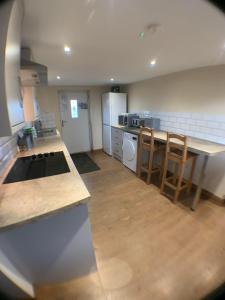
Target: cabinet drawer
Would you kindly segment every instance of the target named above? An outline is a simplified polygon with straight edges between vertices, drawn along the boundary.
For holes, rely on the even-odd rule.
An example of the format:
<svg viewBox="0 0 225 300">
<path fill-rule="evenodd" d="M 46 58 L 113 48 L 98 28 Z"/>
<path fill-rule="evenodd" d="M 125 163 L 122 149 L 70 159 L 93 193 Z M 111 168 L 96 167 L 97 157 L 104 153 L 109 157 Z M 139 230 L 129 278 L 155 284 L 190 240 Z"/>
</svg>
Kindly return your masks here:
<svg viewBox="0 0 225 300">
<path fill-rule="evenodd" d="M 112 148 L 113 152 L 114 152 L 122 156 L 122 143 L 114 141 L 112 144 Z"/>
<path fill-rule="evenodd" d="M 119 155 L 115 153 L 113 153 L 113 157 L 122 162 L 122 156 Z"/>
<path fill-rule="evenodd" d="M 119 136 L 115 136 L 113 137 L 112 138 L 112 144 L 117 143 L 115 144 L 120 144 L 122 148 L 123 138 L 122 136 L 117 137 Z"/>
<path fill-rule="evenodd" d="M 112 137 L 115 138 L 122 138 L 123 136 L 123 131 L 119 129 L 115 128 L 112 128 Z"/>
</svg>

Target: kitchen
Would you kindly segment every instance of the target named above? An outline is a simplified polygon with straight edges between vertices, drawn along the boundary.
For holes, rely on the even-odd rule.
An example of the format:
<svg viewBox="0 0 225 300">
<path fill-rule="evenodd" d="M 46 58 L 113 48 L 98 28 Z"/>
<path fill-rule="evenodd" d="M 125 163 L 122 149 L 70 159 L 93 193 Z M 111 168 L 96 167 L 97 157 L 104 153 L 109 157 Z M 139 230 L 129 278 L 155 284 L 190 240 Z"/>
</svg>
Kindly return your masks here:
<svg viewBox="0 0 225 300">
<path fill-rule="evenodd" d="M 0 4 L 1 62 L 0 159 L 0 290 L 7 299 L 159 299 L 207 299 L 216 288 L 222 287 L 225 279 L 224 240 L 225 121 L 224 98 L 225 93 L 224 32 L 225 17 L 219 9 L 206 1 L 187 2 L 174 0 L 172 5 L 163 1 L 123 1 L 65 1 L 56 1 L 10 0 Z M 172 168 L 175 159 L 179 168 Z M 183 182 L 189 193 L 183 192 Z M 122 23 L 126 13 L 127 24 Z"/>
</svg>

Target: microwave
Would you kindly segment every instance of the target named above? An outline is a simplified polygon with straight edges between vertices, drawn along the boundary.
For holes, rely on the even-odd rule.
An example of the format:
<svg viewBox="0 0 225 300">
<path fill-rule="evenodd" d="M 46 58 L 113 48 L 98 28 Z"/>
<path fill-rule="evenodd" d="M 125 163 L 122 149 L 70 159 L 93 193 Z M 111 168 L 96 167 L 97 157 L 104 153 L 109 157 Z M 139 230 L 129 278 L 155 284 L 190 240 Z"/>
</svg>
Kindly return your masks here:
<svg viewBox="0 0 225 300">
<path fill-rule="evenodd" d="M 138 117 L 137 114 L 125 113 L 118 116 L 118 121 L 119 125 L 126 126 L 128 127 L 132 126 L 132 119 L 136 117 L 136 118 Z"/>
</svg>

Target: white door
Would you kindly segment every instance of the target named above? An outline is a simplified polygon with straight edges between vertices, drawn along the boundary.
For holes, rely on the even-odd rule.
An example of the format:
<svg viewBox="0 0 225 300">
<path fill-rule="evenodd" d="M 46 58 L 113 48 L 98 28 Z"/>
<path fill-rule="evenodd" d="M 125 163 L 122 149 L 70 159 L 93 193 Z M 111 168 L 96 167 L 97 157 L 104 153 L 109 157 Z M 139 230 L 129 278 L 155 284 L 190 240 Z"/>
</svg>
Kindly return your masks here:
<svg viewBox="0 0 225 300">
<path fill-rule="evenodd" d="M 110 120 L 111 116 L 110 99 L 108 92 L 107 94 L 103 94 L 102 99 L 102 106 L 103 120 L 103 124 L 108 125 L 110 125 L 111 121 Z"/>
<path fill-rule="evenodd" d="M 87 93 L 75 92 L 69 92 L 65 91 L 59 93 L 60 103 L 61 121 L 62 127 L 62 137 L 70 153 L 86 152 L 91 150 L 90 135 L 89 113 L 88 110 L 88 98 Z"/>
<path fill-rule="evenodd" d="M 111 119 L 110 124 L 111 126 L 115 126 L 118 125 L 118 116 L 122 113 L 126 113 L 127 111 L 127 97 L 125 93 L 110 93 L 111 115 Z"/>
<path fill-rule="evenodd" d="M 111 142 L 111 126 L 105 125 L 103 125 L 103 149 L 107 154 L 112 155 Z"/>
</svg>

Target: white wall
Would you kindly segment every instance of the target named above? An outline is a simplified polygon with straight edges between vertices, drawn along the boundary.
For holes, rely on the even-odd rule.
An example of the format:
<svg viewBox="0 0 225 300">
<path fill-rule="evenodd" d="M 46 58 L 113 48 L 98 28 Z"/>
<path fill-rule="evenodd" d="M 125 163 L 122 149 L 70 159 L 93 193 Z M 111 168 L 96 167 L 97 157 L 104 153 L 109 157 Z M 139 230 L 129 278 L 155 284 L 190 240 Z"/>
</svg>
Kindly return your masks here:
<svg viewBox="0 0 225 300">
<path fill-rule="evenodd" d="M 37 88 L 37 96 L 40 106 L 42 112 L 53 112 L 56 117 L 56 122 L 57 128 L 61 131 L 60 111 L 59 106 L 58 91 L 63 90 L 77 91 L 81 92 L 86 91 L 89 93 L 90 105 L 90 111 L 92 128 L 93 146 L 94 149 L 102 149 L 102 125 L 101 102 L 101 95 L 110 89 L 107 87 L 91 86 L 50 86 L 48 87 L 41 87 Z"/>
<path fill-rule="evenodd" d="M 128 94 L 128 106 L 129 112 L 142 112 L 147 111 L 165 115 L 171 113 L 171 116 L 179 115 L 179 119 L 183 112 L 184 113 L 196 115 L 198 112 L 199 118 L 211 118 L 213 121 L 220 120 L 219 128 L 216 129 L 222 134 L 221 128 L 224 128 L 224 137 L 225 135 L 225 122 L 223 121 L 225 116 L 225 65 L 220 66 L 206 67 L 171 74 L 127 85 L 125 89 Z M 209 191 L 222 198 L 225 198 L 225 154 L 222 154 L 210 159 L 207 171 L 207 176 L 204 187 Z M 204 127 L 209 129 L 209 134 L 205 133 L 210 139 L 224 142 L 223 137 L 216 138 L 216 132 L 209 127 Z M 199 167 L 201 163 L 201 158 L 195 174 L 198 175 Z M 177 128 L 174 125 L 174 132 Z"/>
<path fill-rule="evenodd" d="M 128 93 L 129 103 L 129 110 L 130 112 L 145 110 L 161 111 L 180 112 L 196 112 L 214 114 L 225 114 L 225 65 L 219 66 L 207 67 L 170 74 L 131 84 L 126 87 Z"/>
</svg>

